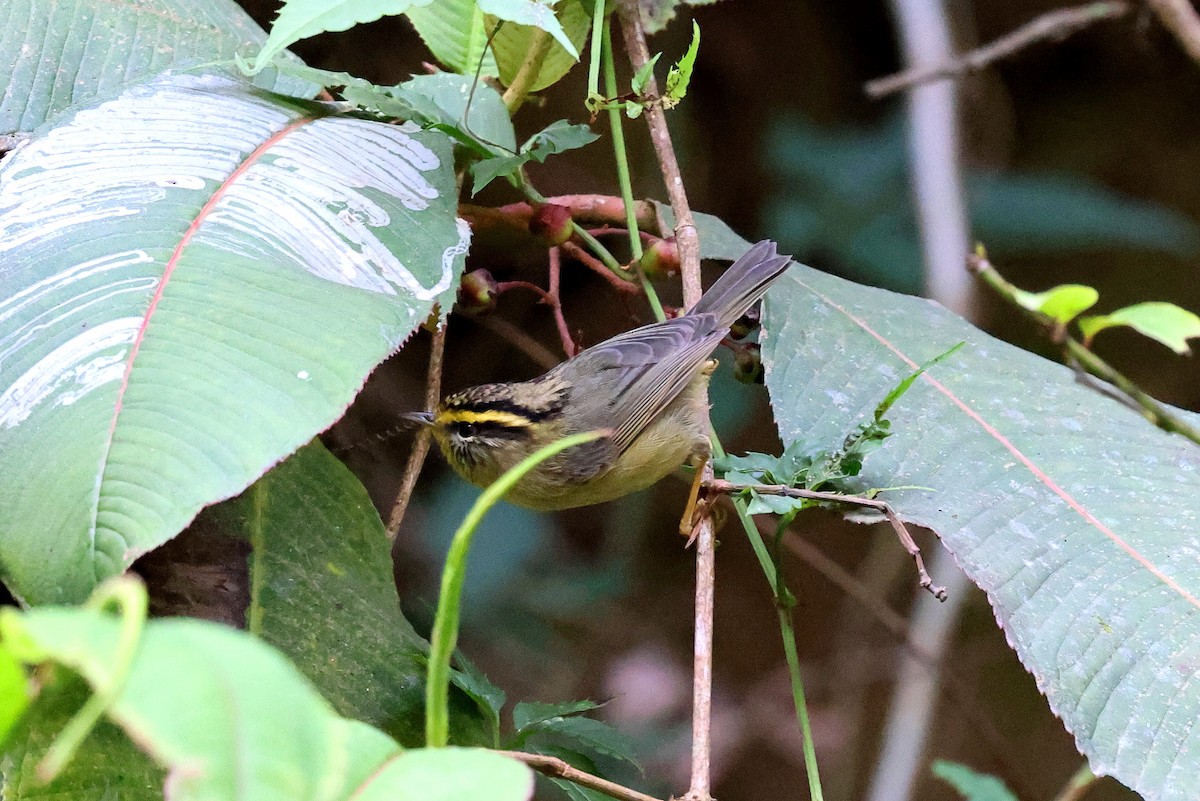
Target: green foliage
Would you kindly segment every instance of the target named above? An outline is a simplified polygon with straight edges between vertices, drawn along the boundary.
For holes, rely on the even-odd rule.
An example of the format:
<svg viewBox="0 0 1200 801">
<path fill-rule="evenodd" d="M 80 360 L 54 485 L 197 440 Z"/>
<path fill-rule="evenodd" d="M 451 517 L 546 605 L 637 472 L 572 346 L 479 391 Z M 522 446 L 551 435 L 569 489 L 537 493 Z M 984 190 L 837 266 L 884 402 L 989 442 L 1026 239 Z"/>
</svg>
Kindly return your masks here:
<svg viewBox="0 0 1200 801">
<path fill-rule="evenodd" d="M 663 106 L 668 109 L 677 105 L 685 97 L 690 81 L 700 42 L 700 29 L 698 24 L 693 21 L 693 26 L 692 38 L 688 49 L 676 64 L 669 70 L 665 84 L 665 92 L 662 99 Z"/>
<path fill-rule="evenodd" d="M 770 127 L 764 159 L 778 182 L 764 208 L 764 229 L 800 259 L 822 257 L 846 277 L 910 293 L 921 291 L 921 256 L 912 196 L 903 118 L 896 115 L 868 129 L 825 130 L 797 117 L 781 118 Z M 1188 257 L 1200 250 L 1200 227 L 1178 212 L 1121 195 L 1078 175 L 1039 173 L 985 173 L 977 171 L 967 174 L 966 188 L 972 233 L 994 250 L 1014 254 L 1096 250 L 1118 248 L 1150 250 Z"/>
<path fill-rule="evenodd" d="M 30 299 L 2 318 L 0 337 L 22 345 L 5 361 L 0 418 L 0 564 L 9 587 L 30 604 L 83 599 L 101 578 L 119 573 L 139 555 L 176 535 L 203 506 L 235 494 L 340 416 L 370 371 L 402 343 L 436 306 L 450 308 L 470 235 L 458 220 L 453 157 L 446 135 L 327 114 L 304 102 L 284 100 L 217 76 L 169 75 L 89 107 L 78 107 L 0 163 L 0 206 L 34 205 L 63 221 L 53 226 L 7 225 L 0 234 L 6 269 L 0 273 L 0 297 Z M 160 157 L 145 158 L 146 140 L 156 141 Z M 220 325 L 197 326 L 196 308 L 205 320 L 220 320 Z M 115 270 L 122 291 L 110 291 Z M 41 316 L 57 308 L 52 326 Z M 84 147 L 100 137 L 105 148 Z"/>
<path fill-rule="evenodd" d="M 28 707 L 31 689 L 25 673 L 20 664 L 11 653 L 5 650 L 0 650 L 0 750 L 4 747 L 12 730 Z"/>
<path fill-rule="evenodd" d="M 202 530 L 214 536 L 236 538 L 251 545 L 248 629 L 289 657 L 341 715 L 370 723 L 409 748 L 423 743 L 423 683 L 429 647 L 401 613 L 392 570 L 390 547 L 382 522 L 359 480 L 318 442 L 308 444 L 236 498 L 212 508 L 202 519 Z M 455 741 L 475 745 L 490 741 L 479 729 L 478 717 L 460 712 L 454 719 Z"/>
<path fill-rule="evenodd" d="M 562 34 L 572 47 L 568 49 L 557 36 L 545 51 L 528 91 L 535 92 L 554 84 L 578 62 L 580 52 L 587 40 L 590 30 L 590 16 L 580 0 L 558 0 L 553 14 L 561 26 Z M 519 71 L 529 58 L 531 48 L 536 46 L 536 34 L 542 28 L 510 22 L 499 25 L 490 17 L 488 21 L 494 33 L 490 48 L 494 54 L 500 79 L 506 84 L 511 84 Z"/>
<path fill-rule="evenodd" d="M 438 0 L 430 5 L 412 7 L 406 15 L 426 45 L 441 64 L 458 73 L 494 77 L 500 74 L 492 49 L 488 45 L 490 29 L 484 14 L 474 0 Z"/>
<path fill-rule="evenodd" d="M 118 94 L 122 89 L 143 83 L 166 70 L 204 69 L 212 73 L 228 67 L 233 75 L 233 57 L 240 51 L 261 46 L 268 37 L 234 0 L 149 0 L 137 3 L 97 3 L 92 0 L 17 0 L 2 4 L 9 30 L 0 39 L 0 135 L 34 131 L 70 107 Z M 316 88 L 267 69 L 253 80 L 257 86 L 295 96 L 313 97 Z M 288 53 L 279 62 L 297 63 Z M 79 38 L 86 32 L 86 48 Z"/>
<path fill-rule="evenodd" d="M 931 767 L 932 773 L 952 786 L 962 795 L 965 801 L 1018 801 L 1017 796 L 1010 791 L 1001 780 L 993 776 L 978 773 L 963 765 L 938 759 Z"/>
<path fill-rule="evenodd" d="M 561 718 L 575 715 L 600 708 L 601 704 L 587 700 L 559 703 L 549 703 L 527 702 L 518 703 L 513 709 L 513 724 L 518 733 L 526 732 L 539 725 Z"/>
<path fill-rule="evenodd" d="M 893 387 L 876 407 L 871 419 L 858 425 L 842 439 L 840 446 L 830 449 L 828 442 L 798 439 L 789 443 L 779 457 L 761 453 L 750 453 L 744 456 L 726 456 L 715 461 L 715 469 L 724 473 L 724 479 L 736 484 L 779 485 L 813 491 L 854 494 L 855 488 L 851 480 L 861 473 L 865 458 L 880 447 L 891 434 L 891 422 L 884 417 L 891 408 L 910 388 L 919 376 L 935 365 L 949 358 L 966 343 L 960 343 L 924 363 Z M 761 494 L 750 489 L 744 491 L 750 498 L 747 510 L 749 514 L 771 513 L 790 517 L 804 509 L 820 505 L 833 506 L 832 502 L 813 499 Z"/>
<path fill-rule="evenodd" d="M 432 0 L 286 0 L 280 9 L 266 41 L 256 57 L 246 68 L 250 74 L 255 74 L 264 68 L 273 58 L 295 42 L 325 32 L 346 30 L 356 25 L 374 21 L 382 17 L 402 14 L 411 7 L 431 4 Z"/>
<path fill-rule="evenodd" d="M 477 0 L 480 10 L 501 20 L 521 25 L 540 29 L 550 34 L 573 59 L 578 60 L 579 52 L 576 45 L 563 29 L 563 25 L 556 15 L 555 5 L 559 0 Z M 584 31 L 586 31 L 586 14 L 584 14 Z"/>
<path fill-rule="evenodd" d="M 718 0 L 638 0 L 646 31 L 652 34 L 661 31 L 676 15 L 680 7 L 695 7 L 711 5 Z"/>
<path fill-rule="evenodd" d="M 1075 319 L 1078 315 L 1090 308 L 1098 301 L 1099 293 L 1093 287 L 1075 284 L 1057 286 L 1040 293 L 1032 293 L 1019 290 L 1015 294 L 1015 299 L 1024 308 L 1047 315 L 1058 323 L 1064 325 Z"/>
<path fill-rule="evenodd" d="M 600 138 L 587 125 L 572 124 L 565 120 L 559 120 L 530 137 L 515 154 L 505 154 L 486 158 L 474 163 L 471 168 L 474 179 L 473 191 L 477 193 L 499 176 L 512 176 L 515 182 L 520 169 L 531 161 L 542 163 L 551 155 L 582 147 Z"/>
<path fill-rule="evenodd" d="M 1084 317 L 1079 320 L 1080 329 L 1088 342 L 1100 331 L 1113 327 L 1128 327 L 1170 348 L 1180 355 L 1186 355 L 1191 352 L 1187 340 L 1200 337 L 1200 316 L 1167 302 L 1145 302 L 1132 305 L 1104 315 Z"/>
</svg>

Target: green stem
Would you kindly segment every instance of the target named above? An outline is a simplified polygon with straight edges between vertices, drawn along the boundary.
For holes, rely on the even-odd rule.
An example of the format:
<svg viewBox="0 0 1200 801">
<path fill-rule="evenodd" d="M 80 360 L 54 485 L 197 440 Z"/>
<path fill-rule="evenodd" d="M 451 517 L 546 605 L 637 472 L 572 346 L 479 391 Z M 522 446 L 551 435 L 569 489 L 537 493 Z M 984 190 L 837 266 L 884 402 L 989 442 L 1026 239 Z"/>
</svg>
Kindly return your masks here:
<svg viewBox="0 0 1200 801">
<path fill-rule="evenodd" d="M 1166 405 L 1159 402 L 1077 340 L 1067 335 L 1062 324 L 1042 312 L 1022 306 L 1017 300 L 1019 289 L 1004 278 L 989 261 L 981 246 L 969 259 L 969 268 L 1000 296 L 1050 333 L 1051 339 L 1065 349 L 1067 356 L 1087 372 L 1115 386 L 1131 400 L 1151 423 L 1168 432 L 1180 435 L 1200 445 L 1200 431 L 1171 412 Z"/>
<path fill-rule="evenodd" d="M 608 107 L 608 114 L 619 183 L 625 208 L 626 224 L 629 237 L 632 259 L 637 262 L 643 253 L 637 222 L 623 128 L 622 113 L 618 107 Z M 605 86 L 608 96 L 613 97 L 617 96 L 617 86 L 611 36 L 611 25 L 604 27 L 602 45 Z M 658 321 L 664 321 L 666 317 L 655 289 L 643 270 L 638 269 L 637 274 L 643 290 Z"/>
<path fill-rule="evenodd" d="M 1074 774 L 1056 797 L 1054 801 L 1079 801 L 1096 782 L 1097 778 L 1091 770 L 1089 764 L 1085 761 L 1078 771 Z"/>
<path fill-rule="evenodd" d="M 588 89 L 588 99 L 592 100 L 599 95 L 599 77 L 602 45 L 601 40 L 601 31 L 604 27 L 606 0 L 594 0 L 592 21 Z M 603 49 L 608 50 L 608 44 L 604 44 Z"/>
<path fill-rule="evenodd" d="M 144 585 L 135 578 L 119 577 L 102 584 L 85 605 L 86 608 L 101 610 L 114 602 L 121 614 L 117 645 L 113 657 L 111 678 L 105 687 L 93 683 L 93 693 L 84 705 L 65 725 L 37 767 L 37 775 L 47 783 L 58 775 L 103 714 L 115 701 L 122 691 L 130 673 L 147 615 L 148 599 Z"/>
<path fill-rule="evenodd" d="M 527 473 L 543 461 L 568 448 L 605 436 L 607 431 L 591 431 L 566 437 L 539 449 L 506 472 L 483 492 L 473 505 L 454 535 L 446 559 L 432 633 L 426 683 L 426 746 L 431 747 L 447 746 L 449 734 L 448 694 L 450 681 L 450 660 L 457 642 L 460 613 L 460 604 L 466 569 L 466 561 L 475 530 L 489 509 Z"/>
<path fill-rule="evenodd" d="M 807 709 L 794 629 L 791 618 L 791 610 L 794 600 L 782 579 L 782 573 L 776 557 L 772 556 L 758 528 L 749 514 L 746 501 L 741 498 L 730 496 L 738 517 L 775 597 L 780 628 L 798 725 L 801 731 L 806 771 L 809 780 L 810 798 L 816 801 L 823 799 L 813 739 Z M 726 453 L 715 432 L 711 436 L 714 457 L 723 458 Z"/>
</svg>

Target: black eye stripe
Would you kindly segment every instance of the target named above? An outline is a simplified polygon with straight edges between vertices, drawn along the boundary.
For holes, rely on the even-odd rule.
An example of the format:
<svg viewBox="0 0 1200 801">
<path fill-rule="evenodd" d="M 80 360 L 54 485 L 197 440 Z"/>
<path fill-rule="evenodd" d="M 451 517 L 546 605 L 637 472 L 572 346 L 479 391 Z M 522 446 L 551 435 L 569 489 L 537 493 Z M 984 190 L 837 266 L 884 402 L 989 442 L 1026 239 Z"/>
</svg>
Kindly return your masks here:
<svg viewBox="0 0 1200 801">
<path fill-rule="evenodd" d="M 524 427 L 515 427 L 492 421 L 456 421 L 448 425 L 452 432 L 463 439 L 469 439 L 481 436 L 486 436 L 499 438 L 518 439 L 528 438 L 530 432 Z"/>
</svg>

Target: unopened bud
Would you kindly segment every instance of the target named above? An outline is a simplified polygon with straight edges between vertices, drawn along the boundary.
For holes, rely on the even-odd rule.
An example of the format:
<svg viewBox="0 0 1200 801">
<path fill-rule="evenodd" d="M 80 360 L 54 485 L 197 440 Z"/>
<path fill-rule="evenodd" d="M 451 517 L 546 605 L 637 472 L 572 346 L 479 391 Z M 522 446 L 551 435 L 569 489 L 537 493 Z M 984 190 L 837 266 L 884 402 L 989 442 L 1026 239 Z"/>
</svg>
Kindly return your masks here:
<svg viewBox="0 0 1200 801">
<path fill-rule="evenodd" d="M 528 225 L 530 233 L 543 244 L 548 247 L 553 247 L 564 244 L 571 238 L 573 231 L 572 219 L 569 208 L 556 204 L 546 203 L 536 207 Z"/>
<path fill-rule="evenodd" d="M 760 346 L 756 343 L 749 343 L 735 349 L 735 364 L 734 375 L 738 381 L 748 384 L 761 384 L 764 380 L 764 367 L 761 360 Z"/>
<path fill-rule="evenodd" d="M 491 273 L 487 269 L 479 268 L 464 274 L 457 294 L 457 308 L 460 313 L 472 316 L 482 315 L 493 310 L 497 306 L 498 285 Z"/>
<path fill-rule="evenodd" d="M 650 276 L 672 276 L 680 272 L 680 260 L 678 248 L 674 237 L 654 240 L 644 252 L 639 261 L 639 265 L 643 272 Z"/>
</svg>

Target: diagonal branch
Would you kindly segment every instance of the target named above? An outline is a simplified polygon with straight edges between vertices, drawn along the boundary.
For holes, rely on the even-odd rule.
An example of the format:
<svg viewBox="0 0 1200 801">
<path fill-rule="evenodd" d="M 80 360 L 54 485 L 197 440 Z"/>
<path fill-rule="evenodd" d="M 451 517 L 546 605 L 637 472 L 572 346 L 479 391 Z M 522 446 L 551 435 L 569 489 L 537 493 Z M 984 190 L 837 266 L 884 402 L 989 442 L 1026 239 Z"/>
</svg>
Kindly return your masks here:
<svg viewBox="0 0 1200 801">
<path fill-rule="evenodd" d="M 684 801 L 711 801 L 711 714 L 713 635 L 715 584 L 715 529 L 707 505 L 699 505 L 699 519 L 694 528 L 697 553 L 693 682 L 692 758 L 690 787 Z M 699 239 L 663 109 L 660 105 L 653 105 L 644 111 L 676 222 L 675 233 L 681 264 L 684 305 L 688 309 L 699 301 L 702 293 Z M 638 0 L 622 0 L 619 9 L 626 50 L 635 73 L 650 61 Z M 703 480 L 713 478 L 711 460 L 706 460 L 701 468 Z M 646 87 L 648 94 L 658 95 L 656 82 L 651 75 Z M 696 401 L 707 409 L 707 392 L 699 392 Z"/>
<path fill-rule="evenodd" d="M 996 61 L 1008 57 L 1025 48 L 1046 40 L 1061 40 L 1100 21 L 1120 17 L 1129 12 L 1130 4 L 1121 0 L 1094 2 L 1080 6 L 1054 10 L 1041 15 L 998 39 L 946 62 L 932 65 L 915 67 L 898 73 L 869 81 L 864 86 L 866 94 L 874 100 L 917 85 L 979 71 Z M 1158 0 L 1151 5 L 1171 5 L 1173 0 Z"/>
<path fill-rule="evenodd" d="M 914 560 L 918 573 L 920 586 L 940 601 L 946 600 L 947 594 L 945 587 L 934 584 L 926 569 L 919 549 L 900 517 L 887 502 L 871 498 L 802 489 L 781 485 L 736 484 L 722 479 L 713 479 L 705 482 L 705 488 L 711 491 L 731 495 L 738 494 L 750 490 L 759 494 L 846 504 L 874 509 L 882 513 L 892 527 L 901 544 Z"/>
</svg>

